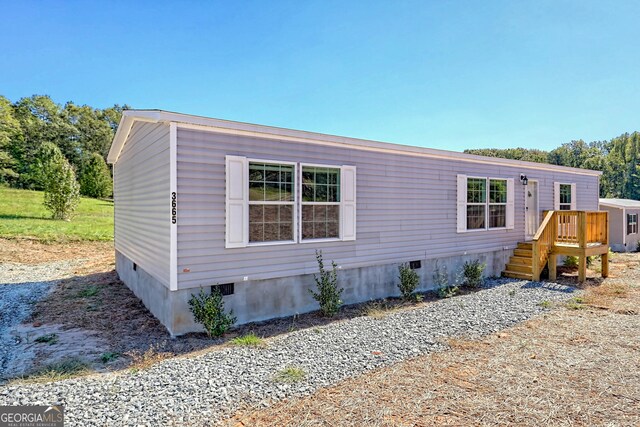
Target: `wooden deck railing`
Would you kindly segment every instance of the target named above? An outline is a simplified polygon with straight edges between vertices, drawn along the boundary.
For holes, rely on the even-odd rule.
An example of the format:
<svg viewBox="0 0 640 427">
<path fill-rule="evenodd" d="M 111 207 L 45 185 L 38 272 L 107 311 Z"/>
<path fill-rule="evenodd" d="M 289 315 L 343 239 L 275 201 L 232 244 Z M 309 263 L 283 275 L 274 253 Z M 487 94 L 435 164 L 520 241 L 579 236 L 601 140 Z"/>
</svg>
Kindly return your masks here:
<svg viewBox="0 0 640 427">
<path fill-rule="evenodd" d="M 584 276 L 586 250 L 589 247 L 606 247 L 607 252 L 609 243 L 608 218 L 608 212 L 604 211 L 545 211 L 544 219 L 532 241 L 532 266 L 533 280 L 540 280 L 540 274 L 548 261 L 550 272 L 553 268 L 553 278 L 555 278 L 555 254 L 574 254 L 576 249 L 580 255 L 580 276 Z M 559 251 L 559 247 L 567 249 Z"/>
<path fill-rule="evenodd" d="M 532 265 L 533 281 L 539 281 L 541 272 L 548 260 L 553 248 L 557 234 L 556 227 L 556 215 L 555 211 L 547 211 L 545 216 L 532 241 Z"/>
</svg>

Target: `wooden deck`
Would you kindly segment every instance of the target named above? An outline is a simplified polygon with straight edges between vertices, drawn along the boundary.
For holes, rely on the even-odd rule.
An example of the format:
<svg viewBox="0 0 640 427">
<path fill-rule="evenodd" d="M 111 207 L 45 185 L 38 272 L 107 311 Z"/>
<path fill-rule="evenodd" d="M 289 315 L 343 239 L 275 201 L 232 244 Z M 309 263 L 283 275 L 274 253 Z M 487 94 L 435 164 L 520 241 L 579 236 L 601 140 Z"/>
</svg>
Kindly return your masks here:
<svg viewBox="0 0 640 427">
<path fill-rule="evenodd" d="M 544 219 L 532 241 L 519 243 L 504 272 L 503 276 L 532 280 L 536 281 L 540 280 L 540 274 L 547 264 L 549 268 L 549 280 L 555 280 L 557 273 L 557 255 L 574 256 L 579 257 L 579 281 L 583 283 L 586 278 L 586 260 L 588 256 L 600 255 L 602 260 L 602 276 L 607 277 L 608 271 L 609 234 L 608 229 L 608 212 L 594 211 L 547 211 L 544 215 Z"/>
</svg>

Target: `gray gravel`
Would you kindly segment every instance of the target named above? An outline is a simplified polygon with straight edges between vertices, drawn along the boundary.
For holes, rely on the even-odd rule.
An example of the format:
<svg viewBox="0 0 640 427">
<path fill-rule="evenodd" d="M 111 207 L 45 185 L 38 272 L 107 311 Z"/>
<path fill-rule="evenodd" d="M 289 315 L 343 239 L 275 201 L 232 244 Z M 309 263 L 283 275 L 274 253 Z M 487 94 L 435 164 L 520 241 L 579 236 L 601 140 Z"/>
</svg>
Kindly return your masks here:
<svg viewBox="0 0 640 427">
<path fill-rule="evenodd" d="M 393 313 L 381 319 L 360 317 L 322 327 L 298 331 L 270 339 L 266 348 L 225 348 L 194 357 L 166 360 L 149 369 L 134 373 L 106 374 L 42 385 L 13 385 L 0 388 L 0 405 L 61 403 L 66 405 L 68 425 L 214 425 L 219 418 L 246 404 L 266 404 L 269 400 L 308 394 L 319 388 L 372 369 L 418 355 L 445 349 L 442 338 L 456 336 L 479 337 L 511 326 L 546 311 L 539 304 L 543 301 L 561 301 L 571 298 L 575 290 L 564 286 L 498 279 L 489 282 L 485 289 L 475 293 L 435 302 L 419 308 Z M 290 384 L 274 381 L 274 374 L 289 365 L 301 368 L 308 374 L 302 382 Z"/>
<path fill-rule="evenodd" d="M 67 277 L 78 262 L 74 261 L 60 261 L 32 266 L 28 265 L 8 263 L 0 263 L 0 377 L 1 379 L 8 363 L 13 354 L 14 344 L 13 339 L 9 331 L 12 326 L 19 324 L 27 318 L 31 312 L 33 305 L 48 294 L 59 279 Z"/>
</svg>

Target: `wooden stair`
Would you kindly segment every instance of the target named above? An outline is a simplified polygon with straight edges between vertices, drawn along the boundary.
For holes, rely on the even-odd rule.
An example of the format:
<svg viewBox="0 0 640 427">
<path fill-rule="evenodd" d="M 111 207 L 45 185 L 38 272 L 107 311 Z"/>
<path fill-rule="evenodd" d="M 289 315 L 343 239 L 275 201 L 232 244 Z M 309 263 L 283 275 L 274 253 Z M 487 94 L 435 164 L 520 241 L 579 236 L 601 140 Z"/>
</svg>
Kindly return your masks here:
<svg viewBox="0 0 640 427">
<path fill-rule="evenodd" d="M 533 280 L 532 261 L 533 243 L 529 242 L 519 242 L 514 252 L 502 273 L 503 277 L 513 278 L 527 280 Z"/>
</svg>

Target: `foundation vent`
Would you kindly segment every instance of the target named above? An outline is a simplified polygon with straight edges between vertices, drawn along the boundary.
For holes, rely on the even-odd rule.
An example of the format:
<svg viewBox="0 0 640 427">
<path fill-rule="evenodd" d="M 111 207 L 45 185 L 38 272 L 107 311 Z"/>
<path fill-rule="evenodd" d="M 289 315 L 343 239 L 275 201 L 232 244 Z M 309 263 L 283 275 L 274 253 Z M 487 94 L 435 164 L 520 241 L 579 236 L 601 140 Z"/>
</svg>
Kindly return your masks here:
<svg viewBox="0 0 640 427">
<path fill-rule="evenodd" d="M 211 286 L 211 291 L 212 293 L 218 290 L 221 294 L 223 296 L 233 295 L 234 293 L 234 283 L 228 283 L 226 284 L 220 284 Z"/>
<path fill-rule="evenodd" d="M 420 260 L 416 260 L 414 261 L 410 261 L 409 265 L 410 269 L 420 269 L 421 267 L 421 262 Z"/>
</svg>

